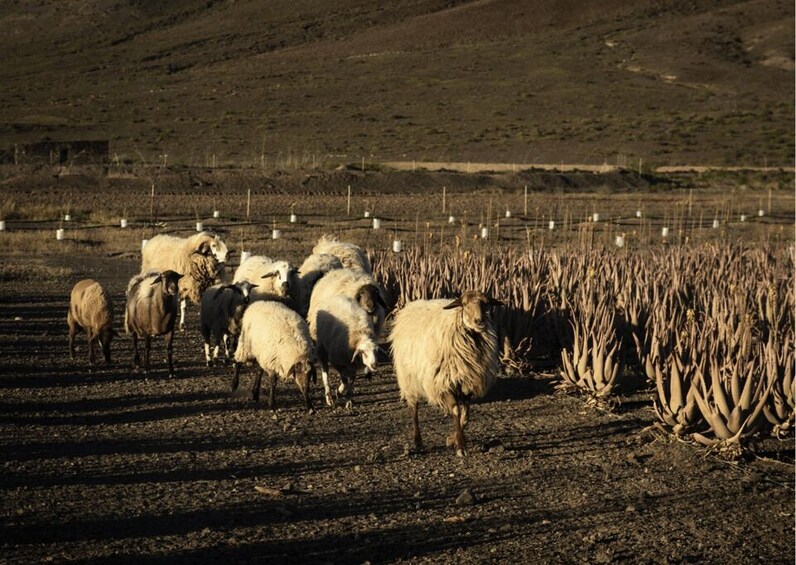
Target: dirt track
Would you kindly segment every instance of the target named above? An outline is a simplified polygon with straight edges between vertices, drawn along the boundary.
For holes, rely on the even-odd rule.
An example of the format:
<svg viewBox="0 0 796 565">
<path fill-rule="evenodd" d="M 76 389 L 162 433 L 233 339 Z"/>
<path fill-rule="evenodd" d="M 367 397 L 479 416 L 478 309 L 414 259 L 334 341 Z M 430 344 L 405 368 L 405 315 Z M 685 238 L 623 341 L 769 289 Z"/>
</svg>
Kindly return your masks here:
<svg viewBox="0 0 796 565">
<path fill-rule="evenodd" d="M 227 395 L 228 373 L 204 369 L 196 324 L 176 340 L 177 379 L 166 379 L 161 342 L 156 343 L 153 373 L 148 379 L 130 370 L 130 341 L 122 337 L 113 344 L 115 366 L 89 372 L 82 339 L 76 362 L 68 361 L 65 318 L 68 293 L 75 280 L 90 274 L 110 287 L 120 314 L 124 284 L 136 265 L 127 259 L 72 259 L 73 276 L 30 291 L 22 281 L 0 282 L 0 431 L 2 511 L 0 530 L 1 562 L 28 563 L 48 560 L 238 562 L 252 561 L 360 563 L 366 561 L 644 563 L 687 562 L 744 563 L 792 563 L 794 558 L 793 441 L 764 440 L 757 459 L 729 465 L 687 444 L 662 440 L 642 431 L 655 420 L 647 391 L 624 387 L 621 410 L 609 414 L 584 408 L 580 400 L 552 394 L 551 375 L 539 374 L 501 379 L 486 400 L 474 407 L 468 434 L 470 456 L 460 460 L 443 445 L 450 424 L 442 414 L 428 407 L 420 412 L 427 451 L 408 454 L 408 417 L 387 364 L 372 381 L 359 382 L 354 411 L 321 407 L 320 386 L 313 390 L 318 413 L 304 415 L 296 389 L 280 382 L 277 413 Z"/>
</svg>

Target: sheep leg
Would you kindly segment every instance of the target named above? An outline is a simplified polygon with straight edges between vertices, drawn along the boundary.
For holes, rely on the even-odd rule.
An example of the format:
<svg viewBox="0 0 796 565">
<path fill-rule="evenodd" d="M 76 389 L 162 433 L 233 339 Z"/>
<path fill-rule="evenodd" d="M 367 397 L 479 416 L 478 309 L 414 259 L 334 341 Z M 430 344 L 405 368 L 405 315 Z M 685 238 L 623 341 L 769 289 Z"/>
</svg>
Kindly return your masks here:
<svg viewBox="0 0 796 565">
<path fill-rule="evenodd" d="M 222 337 L 225 350 L 225 355 L 224 364 L 226 365 L 230 359 L 232 359 L 234 352 L 234 346 L 233 337 L 226 333 L 224 333 L 223 338 Z M 232 346 L 232 353 L 231 350 L 231 345 Z"/>
<path fill-rule="evenodd" d="M 179 327 L 180 331 L 185 331 L 185 316 L 187 304 L 187 299 L 183 298 L 180 302 L 180 318 Z"/>
<path fill-rule="evenodd" d="M 271 410 L 275 410 L 275 398 L 277 378 L 277 374 L 277 372 L 270 373 L 270 379 L 269 402 L 269 407 Z"/>
<path fill-rule="evenodd" d="M 447 394 L 443 399 L 447 410 L 451 416 L 454 426 L 454 433 L 447 438 L 446 444 L 449 446 L 454 446 L 456 449 L 457 456 L 461 457 L 466 455 L 465 444 L 462 423 L 462 419 L 464 415 L 459 403 L 453 395 Z"/>
<path fill-rule="evenodd" d="M 413 424 L 413 432 L 412 436 L 414 449 L 417 450 L 422 450 L 422 442 L 420 429 L 419 424 L 419 408 L 417 402 L 410 402 L 408 405 Z"/>
<path fill-rule="evenodd" d="M 173 330 L 165 335 L 166 346 L 168 366 L 169 372 L 169 377 L 171 378 L 175 377 L 175 373 L 173 363 L 173 340 L 174 334 Z"/>
<path fill-rule="evenodd" d="M 148 334 L 144 339 L 145 343 L 144 369 L 145 374 L 149 373 L 150 367 L 150 360 L 151 342 L 151 338 Z"/>
<path fill-rule="evenodd" d="M 460 416 L 460 420 L 462 431 L 463 432 L 465 428 L 469 421 L 469 404 L 466 402 L 459 402 Z"/>
<path fill-rule="evenodd" d="M 99 338 L 99 344 L 103 353 L 105 361 L 106 366 L 111 366 L 111 354 L 110 347 L 112 336 L 112 334 L 106 332 L 103 337 Z"/>
<path fill-rule="evenodd" d="M 204 323 L 200 323 L 200 331 L 203 341 L 204 350 L 206 363 L 206 367 L 211 367 L 212 365 L 210 354 L 210 348 L 211 328 Z"/>
<path fill-rule="evenodd" d="M 213 353 L 212 358 L 211 365 L 216 365 L 218 361 L 218 356 L 221 342 L 222 338 L 222 334 L 213 333 L 212 337 L 213 345 Z"/>
<path fill-rule="evenodd" d="M 132 335 L 133 340 L 134 358 L 133 363 L 135 369 L 140 369 L 141 365 L 141 362 L 138 347 L 138 336 L 134 331 Z"/>
<path fill-rule="evenodd" d="M 338 388 L 338 393 L 346 398 L 346 408 L 351 409 L 353 405 L 352 399 L 354 392 L 354 385 L 355 371 L 349 368 L 342 369 L 338 368 L 341 378 L 341 383 Z"/>
<path fill-rule="evenodd" d="M 322 378 L 325 391 L 325 400 L 328 406 L 333 407 L 335 403 L 332 395 L 331 388 L 329 384 L 329 370 L 328 355 L 325 348 L 319 346 L 317 350 L 318 358 L 321 366 Z"/>
<path fill-rule="evenodd" d="M 206 362 L 206 367 L 212 367 L 213 365 L 210 353 L 210 345 L 206 340 L 204 343 L 204 350 Z"/>
<path fill-rule="evenodd" d="M 257 402 L 259 401 L 260 389 L 262 379 L 264 372 L 262 368 L 257 374 L 252 386 L 251 391 L 251 395 L 252 401 Z"/>
<path fill-rule="evenodd" d="M 231 382 L 230 392 L 233 394 L 236 392 L 239 386 L 240 374 L 241 365 L 239 363 L 235 363 L 233 367 L 233 378 Z"/>
<path fill-rule="evenodd" d="M 89 362 L 92 367 L 95 363 L 95 348 L 97 337 L 95 336 L 87 336 L 88 349 L 89 357 Z"/>
<path fill-rule="evenodd" d="M 73 321 L 70 313 L 68 317 L 69 333 L 68 332 L 69 342 L 69 347 L 70 357 L 73 361 L 75 358 L 75 346 L 74 344 L 75 336 L 78 330 L 77 324 Z"/>
</svg>

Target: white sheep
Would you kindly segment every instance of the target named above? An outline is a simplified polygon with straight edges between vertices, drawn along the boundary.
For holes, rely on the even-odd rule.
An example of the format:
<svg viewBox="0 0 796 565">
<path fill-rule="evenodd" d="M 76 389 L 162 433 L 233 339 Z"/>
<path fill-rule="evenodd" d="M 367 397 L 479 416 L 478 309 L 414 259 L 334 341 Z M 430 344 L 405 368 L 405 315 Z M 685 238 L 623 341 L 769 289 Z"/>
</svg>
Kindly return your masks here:
<svg viewBox="0 0 796 565">
<path fill-rule="evenodd" d="M 378 347 L 372 321 L 365 311 L 353 298 L 342 296 L 333 296 L 318 307 L 316 324 L 317 332 L 316 349 L 322 372 L 326 403 L 331 407 L 334 403 L 329 382 L 329 364 L 340 373 L 341 383 L 337 391 L 348 399 L 346 406 L 350 407 L 354 388 L 354 378 L 358 369 L 365 368 L 369 373 L 376 370 L 376 355 Z"/>
<path fill-rule="evenodd" d="M 179 281 L 184 276 L 169 269 L 163 272 L 151 271 L 134 276 L 128 284 L 125 314 L 125 329 L 128 334 L 133 334 L 134 366 L 140 369 L 140 358 L 138 350 L 138 337 L 144 338 L 145 344 L 145 355 L 144 372 L 148 374 L 150 366 L 149 362 L 152 337 L 165 336 L 169 376 L 174 377 L 173 357 L 172 352 L 173 346 L 174 328 L 177 317 L 179 298 Z"/>
<path fill-rule="evenodd" d="M 311 254 L 303 262 L 293 280 L 290 284 L 290 294 L 296 309 L 302 316 L 306 316 L 309 305 L 310 298 L 315 285 L 324 275 L 330 271 L 343 268 L 342 263 L 338 257 L 328 254 Z"/>
<path fill-rule="evenodd" d="M 261 380 L 265 373 L 270 380 L 269 407 L 274 410 L 276 381 L 279 376 L 293 379 L 303 397 L 305 408 L 309 411 L 313 410 L 310 394 L 310 381 L 316 379 L 314 346 L 306 323 L 300 315 L 280 302 L 266 301 L 259 301 L 251 304 L 244 313 L 242 326 L 235 355 L 234 375 L 231 386 L 233 394 L 238 390 L 241 363 L 255 362 L 261 367 L 251 389 L 252 400 L 259 400 Z"/>
<path fill-rule="evenodd" d="M 381 334 L 386 316 L 387 308 L 382 289 L 376 280 L 370 275 L 361 271 L 356 271 L 348 269 L 338 269 L 329 272 L 316 283 L 312 292 L 310 299 L 307 317 L 312 337 L 317 338 L 316 319 L 319 306 L 334 296 L 345 296 L 356 300 L 372 319 L 375 334 L 377 339 Z"/>
<path fill-rule="evenodd" d="M 85 279 L 76 283 L 71 292 L 69 309 L 67 319 L 69 330 L 69 350 L 71 359 L 75 359 L 75 352 L 74 339 L 77 332 L 84 331 L 86 335 L 88 344 L 89 361 L 92 366 L 95 360 L 94 348 L 98 342 L 103 352 L 106 365 L 111 363 L 110 347 L 112 338 L 117 334 L 112 328 L 114 313 L 113 303 L 109 292 L 99 283 L 91 279 Z"/>
<path fill-rule="evenodd" d="M 454 432 L 446 444 L 455 446 L 459 456 L 465 455 L 464 429 L 468 421 L 469 399 L 482 397 L 494 383 L 498 369 L 497 336 L 488 307 L 502 304 L 479 291 L 468 291 L 455 300 L 420 300 L 411 302 L 398 312 L 390 337 L 396 377 L 402 399 L 407 402 L 413 421 L 413 440 L 416 450 L 422 447 L 418 416 L 418 401 L 424 398 L 430 403 L 443 407 L 453 419 Z"/>
<path fill-rule="evenodd" d="M 371 264 L 365 252 L 358 246 L 351 243 L 339 241 L 335 236 L 324 235 L 320 237 L 312 251 L 313 254 L 329 254 L 338 257 L 345 268 L 349 269 L 360 270 L 371 275 L 372 271 Z"/>
<path fill-rule="evenodd" d="M 206 232 L 201 232 L 186 238 L 182 238 L 164 234 L 158 235 L 149 240 L 142 250 L 142 273 L 152 270 L 159 271 L 173 270 L 184 275 L 180 282 L 180 329 L 185 329 L 185 317 L 187 300 L 191 300 L 194 304 L 199 304 L 205 290 L 222 279 L 228 252 L 227 247 L 219 236 Z"/>
<path fill-rule="evenodd" d="M 257 285 L 251 294 L 251 300 L 274 300 L 283 301 L 290 300 L 290 283 L 295 277 L 295 269 L 288 261 L 275 261 L 265 256 L 259 255 L 253 255 L 241 264 L 235 272 L 233 279 L 233 284 L 245 280 Z"/>
<path fill-rule="evenodd" d="M 231 358 L 230 349 L 234 350 L 234 346 L 230 348 L 230 340 L 234 341 L 240 333 L 243 315 L 250 301 L 251 290 L 258 286 L 246 281 L 240 281 L 234 284 L 215 285 L 206 290 L 202 297 L 200 312 L 200 328 L 204 343 L 204 351 L 207 365 L 209 368 L 218 357 L 220 343 L 223 339 L 226 354 L 225 361 Z M 212 357 L 210 353 L 211 334 L 213 338 L 214 351 Z"/>
</svg>

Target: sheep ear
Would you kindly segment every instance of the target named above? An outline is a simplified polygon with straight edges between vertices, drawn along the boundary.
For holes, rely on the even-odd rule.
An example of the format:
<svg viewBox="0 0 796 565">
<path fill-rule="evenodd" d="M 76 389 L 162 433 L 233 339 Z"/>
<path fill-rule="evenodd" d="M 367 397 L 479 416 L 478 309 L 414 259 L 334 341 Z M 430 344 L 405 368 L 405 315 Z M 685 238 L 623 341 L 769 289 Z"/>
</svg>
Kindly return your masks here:
<svg viewBox="0 0 796 565">
<path fill-rule="evenodd" d="M 501 301 L 493 298 L 489 298 L 486 302 L 487 306 L 504 306 L 504 302 Z"/>
<path fill-rule="evenodd" d="M 446 310 L 455 308 L 460 307 L 462 306 L 461 299 L 461 297 L 459 297 L 454 300 L 442 308 Z"/>
<path fill-rule="evenodd" d="M 361 355 L 361 351 L 358 349 L 356 349 L 353 354 L 352 358 L 351 359 L 351 363 L 354 363 L 358 355 Z"/>
<path fill-rule="evenodd" d="M 156 278 L 152 281 L 151 285 L 159 284 L 162 280 L 162 275 L 160 274 L 158 274 Z"/>
<path fill-rule="evenodd" d="M 270 278 L 275 277 L 277 273 L 275 272 L 270 272 L 261 276 L 261 278 L 265 279 L 266 278 Z"/>
<path fill-rule="evenodd" d="M 205 241 L 206 242 L 202 242 L 196 251 L 194 251 L 194 254 L 207 255 L 210 253 L 210 248 L 209 244 Z"/>
<path fill-rule="evenodd" d="M 251 284 L 250 287 L 250 289 L 258 288 L 259 285 L 255 284 Z"/>
<path fill-rule="evenodd" d="M 377 291 L 375 296 L 376 302 L 382 306 L 386 311 L 388 308 L 386 304 L 381 296 L 381 293 Z"/>
</svg>

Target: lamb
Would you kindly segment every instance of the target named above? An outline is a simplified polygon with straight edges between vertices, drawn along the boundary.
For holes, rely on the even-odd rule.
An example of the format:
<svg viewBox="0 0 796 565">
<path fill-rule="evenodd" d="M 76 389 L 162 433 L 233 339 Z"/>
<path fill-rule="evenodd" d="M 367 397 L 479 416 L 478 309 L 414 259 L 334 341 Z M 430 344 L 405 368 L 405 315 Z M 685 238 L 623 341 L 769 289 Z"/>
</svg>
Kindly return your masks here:
<svg viewBox="0 0 796 565">
<path fill-rule="evenodd" d="M 342 381 L 337 391 L 348 399 L 346 405 L 350 408 L 353 394 L 354 380 L 357 369 L 365 367 L 369 373 L 376 370 L 376 354 L 378 347 L 372 321 L 370 317 L 354 298 L 342 296 L 332 296 L 318 308 L 316 325 L 317 331 L 317 354 L 321 365 L 326 403 L 330 406 L 334 405 L 328 374 L 330 364 L 339 372 Z"/>
<path fill-rule="evenodd" d="M 148 373 L 150 368 L 151 337 L 165 336 L 169 376 L 174 378 L 173 355 L 173 346 L 174 328 L 177 316 L 179 297 L 179 283 L 183 275 L 171 270 L 167 270 L 161 273 L 153 270 L 133 277 L 128 284 L 125 317 L 125 329 L 128 334 L 133 334 L 134 366 L 140 369 L 140 358 L 138 350 L 138 337 L 145 338 L 145 353 L 144 374 Z"/>
<path fill-rule="evenodd" d="M 338 257 L 345 268 L 355 270 L 359 270 L 372 275 L 372 269 L 371 264 L 366 254 L 360 247 L 350 243 L 340 241 L 333 236 L 325 235 L 320 237 L 312 251 L 313 254 L 329 254 Z"/>
<path fill-rule="evenodd" d="M 249 303 L 251 290 L 258 287 L 248 281 L 239 281 L 238 283 L 225 285 L 216 285 L 206 290 L 202 297 L 200 312 L 200 323 L 204 344 L 204 349 L 207 367 L 210 367 L 218 357 L 220 343 L 223 338 L 226 354 L 225 361 L 231 358 L 230 349 L 234 350 L 234 345 L 230 348 L 230 340 L 235 340 L 240 332 L 243 314 Z M 210 351 L 211 333 L 214 338 L 214 352 L 211 360 Z"/>
<path fill-rule="evenodd" d="M 272 300 L 285 301 L 290 300 L 290 283 L 295 276 L 296 270 L 286 261 L 275 261 L 265 256 L 255 255 L 250 257 L 238 267 L 233 278 L 233 284 L 245 280 L 258 285 L 251 293 L 251 300 Z"/>
<path fill-rule="evenodd" d="M 372 276 L 360 271 L 354 271 L 347 269 L 337 269 L 329 272 L 317 282 L 312 292 L 310 299 L 307 318 L 310 328 L 310 332 L 313 338 L 317 338 L 316 318 L 319 307 L 333 296 L 346 296 L 356 300 L 372 319 L 375 335 L 377 340 L 381 333 L 387 313 L 387 306 L 380 286 Z"/>
<path fill-rule="evenodd" d="M 325 254 L 312 254 L 307 257 L 299 268 L 297 273 L 294 278 L 290 283 L 290 287 L 291 297 L 296 309 L 302 316 L 306 316 L 309 305 L 310 297 L 315 285 L 324 275 L 330 271 L 343 268 L 342 262 L 337 256 Z"/>
<path fill-rule="evenodd" d="M 97 281 L 90 279 L 85 279 L 76 283 L 71 292 L 69 309 L 67 319 L 69 330 L 69 350 L 71 359 L 75 359 L 75 351 L 74 340 L 76 333 L 82 330 L 86 333 L 88 343 L 89 363 L 94 366 L 95 358 L 94 346 L 99 343 L 103 353 L 106 365 L 111 363 L 110 347 L 112 338 L 117 334 L 112 328 L 114 313 L 113 303 L 109 292 Z"/>
<path fill-rule="evenodd" d="M 424 398 L 430 403 L 443 407 L 453 419 L 454 432 L 446 444 L 455 446 L 458 457 L 465 455 L 465 443 L 463 431 L 468 421 L 469 399 L 482 397 L 494 383 L 498 369 L 497 334 L 488 307 L 502 304 L 479 291 L 467 291 L 455 300 L 420 300 L 409 303 L 398 313 L 390 336 L 395 372 L 402 399 L 406 401 L 413 421 L 413 441 L 416 449 L 422 448 L 418 416 L 418 401 Z"/>
<path fill-rule="evenodd" d="M 255 402 L 259 400 L 260 388 L 262 378 L 265 373 L 270 380 L 269 407 L 275 410 L 275 393 L 277 376 L 293 379 L 302 395 L 306 410 L 312 413 L 313 407 L 310 397 L 310 380 L 316 381 L 315 352 L 307 325 L 300 315 L 282 303 L 271 301 L 260 301 L 251 304 L 246 310 L 243 316 L 241 331 L 235 355 L 234 373 L 231 388 L 233 394 L 238 390 L 241 364 L 254 361 L 261 367 L 251 389 L 251 397 Z"/>
<path fill-rule="evenodd" d="M 199 304 L 205 290 L 222 279 L 228 252 L 227 247 L 220 237 L 207 232 L 201 232 L 186 238 L 182 238 L 162 234 L 151 238 L 143 248 L 141 273 L 151 270 L 161 271 L 171 270 L 185 275 L 180 281 L 180 329 L 185 330 L 185 316 L 187 300 L 191 300 L 194 304 Z"/>
</svg>

